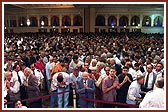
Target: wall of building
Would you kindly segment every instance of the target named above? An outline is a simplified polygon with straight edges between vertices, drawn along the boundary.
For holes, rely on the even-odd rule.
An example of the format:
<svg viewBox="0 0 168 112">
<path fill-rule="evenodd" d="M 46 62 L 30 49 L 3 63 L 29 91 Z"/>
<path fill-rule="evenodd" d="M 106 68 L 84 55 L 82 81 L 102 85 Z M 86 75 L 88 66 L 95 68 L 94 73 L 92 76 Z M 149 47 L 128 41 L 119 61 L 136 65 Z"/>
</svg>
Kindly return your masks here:
<svg viewBox="0 0 168 112">
<path fill-rule="evenodd" d="M 25 10 L 26 9 L 20 10 L 11 10 L 5 11 L 4 18 L 4 26 L 7 32 L 13 32 L 17 33 L 24 32 L 37 32 L 41 29 L 46 29 L 47 32 L 50 32 L 50 29 L 53 29 L 53 26 L 51 26 L 51 16 L 55 16 L 59 17 L 59 22 L 60 26 L 56 26 L 55 28 L 60 32 L 61 32 L 63 28 L 69 28 L 69 31 L 72 32 L 75 30 L 79 32 L 95 32 L 96 30 L 100 32 L 103 30 L 107 32 L 112 28 L 113 30 L 114 28 L 119 32 L 123 29 L 129 29 L 130 32 L 134 31 L 132 30 L 140 29 L 141 32 L 148 33 L 164 33 L 164 11 L 162 10 L 153 10 L 149 8 L 143 9 L 145 8 L 140 9 L 130 8 L 111 8 L 113 7 L 107 8 L 96 8 L 90 7 L 92 8 L 86 7 L 88 8 L 80 8 L 60 9 L 40 9 L 42 10 L 37 9 L 33 9 Z M 18 22 L 20 16 L 25 16 L 23 17 L 29 18 L 32 16 L 36 17 L 38 22 L 38 27 L 17 27 L 19 26 Z M 95 22 L 97 14 L 98 15 L 103 15 L 105 19 L 105 26 L 95 26 Z M 81 26 L 73 26 L 73 19 L 75 15 L 79 15 L 82 17 L 83 21 L 83 25 Z M 117 19 L 117 26 L 114 27 L 108 26 L 108 17 L 112 15 L 114 15 Z M 151 17 L 151 27 L 146 27 L 142 26 L 142 21 L 145 16 L 147 16 Z M 162 27 L 154 27 L 154 18 L 156 17 L 159 16 L 163 18 Z M 122 15 L 123 17 L 123 15 L 127 17 L 129 21 L 128 22 L 128 26 L 119 26 L 119 20 Z M 136 15 L 140 18 L 140 24 L 137 26 L 131 26 L 131 18 Z M 40 21 L 40 17 L 41 17 L 45 15 L 48 19 L 48 26 L 41 28 Z M 69 16 L 71 20 L 71 26 L 63 26 L 62 23 L 62 18 L 65 16 Z M 17 22 L 17 26 L 15 27 L 10 27 L 10 20 L 16 20 Z"/>
</svg>

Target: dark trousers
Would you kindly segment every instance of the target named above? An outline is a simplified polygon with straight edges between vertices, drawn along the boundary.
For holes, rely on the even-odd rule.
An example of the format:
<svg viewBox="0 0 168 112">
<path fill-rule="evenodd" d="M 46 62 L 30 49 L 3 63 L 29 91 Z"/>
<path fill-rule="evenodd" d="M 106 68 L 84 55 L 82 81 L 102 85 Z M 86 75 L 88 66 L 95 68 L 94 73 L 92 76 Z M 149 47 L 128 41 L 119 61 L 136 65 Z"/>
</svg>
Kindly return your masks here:
<svg viewBox="0 0 168 112">
<path fill-rule="evenodd" d="M 104 102 L 103 107 L 104 108 L 114 108 L 114 105 L 110 104 L 105 104 Z"/>
<path fill-rule="evenodd" d="M 42 99 L 40 99 L 29 103 L 29 108 L 42 108 Z"/>
<path fill-rule="evenodd" d="M 21 97 L 20 95 L 21 100 L 27 99 L 27 93 L 24 86 L 20 86 L 20 93 Z M 25 106 L 27 106 L 26 101 L 22 101 L 22 105 Z"/>
<path fill-rule="evenodd" d="M 72 91 L 73 89 L 70 85 L 70 90 L 71 92 L 69 94 L 69 104 L 67 105 L 72 106 L 73 106 L 73 92 Z"/>
</svg>

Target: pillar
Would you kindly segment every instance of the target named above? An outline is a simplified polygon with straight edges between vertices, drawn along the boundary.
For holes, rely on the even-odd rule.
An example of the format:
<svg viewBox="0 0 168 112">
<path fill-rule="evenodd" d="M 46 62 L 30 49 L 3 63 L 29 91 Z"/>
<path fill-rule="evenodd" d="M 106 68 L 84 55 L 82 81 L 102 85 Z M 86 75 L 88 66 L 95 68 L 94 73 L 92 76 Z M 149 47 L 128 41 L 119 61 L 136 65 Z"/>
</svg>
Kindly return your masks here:
<svg viewBox="0 0 168 112">
<path fill-rule="evenodd" d="M 71 25 L 72 27 L 74 23 L 73 22 L 73 15 L 72 14 L 70 15 L 71 21 Z"/>
</svg>

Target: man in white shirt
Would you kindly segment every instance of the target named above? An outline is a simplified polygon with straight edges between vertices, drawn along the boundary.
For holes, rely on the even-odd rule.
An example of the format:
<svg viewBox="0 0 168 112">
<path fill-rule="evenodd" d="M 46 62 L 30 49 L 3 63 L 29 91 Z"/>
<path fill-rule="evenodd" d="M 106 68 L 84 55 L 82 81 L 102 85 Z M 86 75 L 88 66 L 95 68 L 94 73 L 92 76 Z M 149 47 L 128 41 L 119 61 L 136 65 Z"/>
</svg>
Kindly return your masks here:
<svg viewBox="0 0 168 112">
<path fill-rule="evenodd" d="M 146 67 L 146 72 L 143 73 L 144 77 L 145 75 L 144 81 L 143 88 L 142 86 L 142 91 L 149 92 L 147 91 L 153 90 L 154 84 L 157 76 L 156 75 L 153 71 L 153 65 L 152 64 L 148 64 Z"/>
<path fill-rule="evenodd" d="M 57 88 L 58 96 L 58 108 L 67 108 L 68 106 L 69 101 L 68 100 L 69 96 L 69 92 L 67 91 L 69 91 L 69 87 L 70 79 L 69 74 L 68 74 L 65 72 L 58 72 L 54 74 L 53 77 L 53 82 L 54 86 L 58 87 Z M 61 92 L 63 92 L 63 94 L 58 94 Z M 64 104 L 63 106 L 61 105 Z"/>
<path fill-rule="evenodd" d="M 48 91 L 50 90 L 50 84 L 51 86 L 50 81 L 51 68 L 50 70 L 51 67 L 51 63 L 53 62 L 53 57 L 51 56 L 50 55 L 49 62 L 48 61 L 45 67 L 46 75 L 46 80 Z"/>
<path fill-rule="evenodd" d="M 141 95 L 140 94 L 141 90 L 141 86 L 144 82 L 144 76 L 143 76 L 139 74 L 138 74 L 136 79 L 138 80 L 133 81 L 129 87 L 127 97 L 126 103 L 129 104 L 136 104 L 140 101 L 142 101 Z"/>
<path fill-rule="evenodd" d="M 32 70 L 34 75 L 37 77 L 38 81 L 38 85 L 40 90 L 42 89 L 44 76 L 43 76 L 42 72 L 38 69 L 35 68 L 35 63 L 34 63 L 30 65 L 31 70 Z"/>
<path fill-rule="evenodd" d="M 162 77 L 163 69 L 163 64 L 161 63 L 157 63 L 155 67 L 154 72 L 157 76 L 157 78 L 160 77 Z"/>
<path fill-rule="evenodd" d="M 72 73 L 73 69 L 74 68 L 78 65 L 82 65 L 83 67 L 84 64 L 81 60 L 80 62 L 78 55 L 74 55 L 69 65 L 69 72 Z"/>
<path fill-rule="evenodd" d="M 163 90 L 164 84 L 164 78 L 160 77 L 161 78 L 156 79 L 155 86 L 154 85 L 154 90 L 152 91 L 150 91 L 147 93 L 142 101 L 139 106 L 141 108 L 164 108 L 165 100 L 164 100 L 166 97 L 164 93 L 164 88 Z"/>
<path fill-rule="evenodd" d="M 143 75 L 139 68 L 139 63 L 135 63 L 134 66 L 134 71 L 132 76 L 134 81 L 135 79 L 136 81 L 137 74 L 139 74 Z"/>
<path fill-rule="evenodd" d="M 19 95 L 20 88 L 20 84 L 18 80 L 14 77 L 13 76 L 12 72 L 6 72 L 5 76 L 6 78 L 5 82 L 5 86 L 4 90 L 8 92 L 6 93 L 9 95 L 6 95 L 10 97 L 6 97 L 10 99 L 6 99 L 7 101 L 8 102 L 12 102 L 16 100 L 16 99 L 20 99 L 20 93 Z M 8 108 L 13 108 L 14 107 L 11 103 L 10 105 L 9 103 Z"/>
</svg>

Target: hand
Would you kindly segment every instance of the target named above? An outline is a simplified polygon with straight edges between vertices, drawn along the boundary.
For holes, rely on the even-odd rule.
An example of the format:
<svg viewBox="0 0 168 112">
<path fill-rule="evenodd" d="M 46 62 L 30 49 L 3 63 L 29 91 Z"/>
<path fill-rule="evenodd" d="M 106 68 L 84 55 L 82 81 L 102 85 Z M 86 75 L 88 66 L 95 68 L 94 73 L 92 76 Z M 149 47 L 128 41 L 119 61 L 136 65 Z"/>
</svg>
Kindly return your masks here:
<svg viewBox="0 0 168 112">
<path fill-rule="evenodd" d="M 72 86 L 76 85 L 73 83 L 75 82 L 70 83 L 72 84 Z"/>
<path fill-rule="evenodd" d="M 135 101 L 142 101 L 144 99 L 140 98 L 136 98 Z"/>
<path fill-rule="evenodd" d="M 114 88 L 118 86 L 118 84 L 114 82 L 113 85 Z"/>
<path fill-rule="evenodd" d="M 9 89 L 10 87 L 10 82 L 8 80 L 6 83 L 6 88 Z"/>
<path fill-rule="evenodd" d="M 65 82 L 61 82 L 61 85 L 66 85 L 66 83 Z"/>
<path fill-rule="evenodd" d="M 24 80 L 23 85 L 26 87 L 28 87 L 28 83 L 25 81 Z"/>
<path fill-rule="evenodd" d="M 49 92 L 52 92 L 53 91 L 51 87 L 49 90 Z"/>
<path fill-rule="evenodd" d="M 84 89 L 88 89 L 88 86 L 86 85 L 84 85 Z"/>
<path fill-rule="evenodd" d="M 127 82 L 128 78 L 128 76 L 125 76 L 124 80 L 123 81 L 124 83 Z"/>
<path fill-rule="evenodd" d="M 127 81 L 132 82 L 128 76 L 127 77 Z"/>
</svg>

